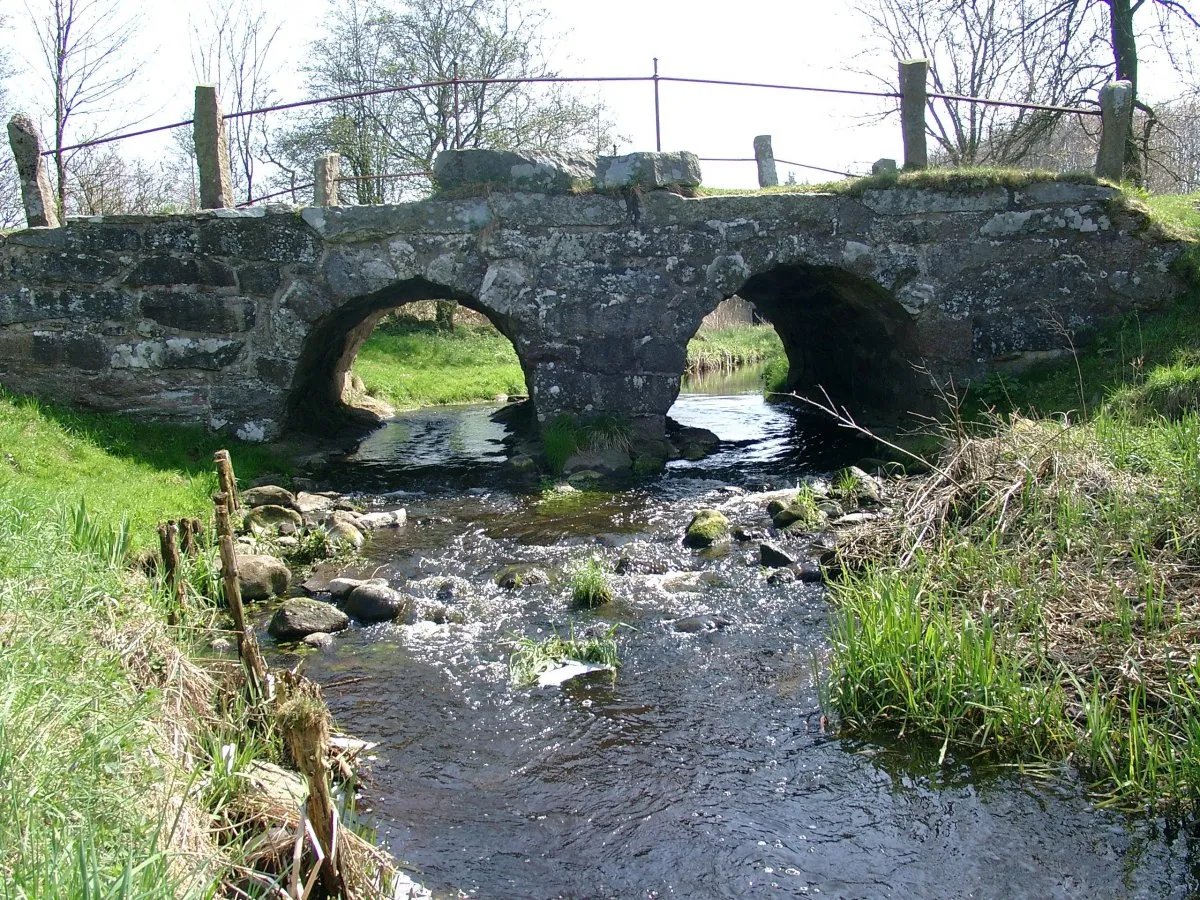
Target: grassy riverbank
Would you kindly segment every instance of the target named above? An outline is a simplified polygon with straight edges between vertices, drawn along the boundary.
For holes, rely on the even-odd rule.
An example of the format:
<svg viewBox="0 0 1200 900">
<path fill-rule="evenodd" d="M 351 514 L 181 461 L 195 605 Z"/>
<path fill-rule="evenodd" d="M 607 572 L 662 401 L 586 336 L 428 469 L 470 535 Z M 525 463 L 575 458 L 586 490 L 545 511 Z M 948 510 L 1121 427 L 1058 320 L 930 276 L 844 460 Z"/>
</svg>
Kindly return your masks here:
<svg viewBox="0 0 1200 900">
<path fill-rule="evenodd" d="M 687 349 L 687 362 L 686 375 L 697 375 L 712 372 L 730 372 L 743 367 L 770 363 L 784 357 L 783 345 L 774 328 L 769 325 L 732 325 L 713 329 L 703 328 L 689 341 Z"/>
<path fill-rule="evenodd" d="M 168 627 L 165 598 L 152 584 L 124 569 L 125 550 L 152 543 L 154 522 L 207 512 L 216 483 L 209 471 L 217 439 L 199 430 L 133 423 L 125 418 L 64 412 L 0 393 L 0 710 L 0 881 L 13 896 L 173 896 L 185 886 L 203 894 L 214 873 L 195 870 L 216 847 L 195 804 L 179 805 L 184 793 L 207 785 L 212 763 L 191 737 L 200 731 L 221 736 L 220 717 L 191 691 L 203 683 L 181 647 L 201 618 Z M 261 447 L 237 446 L 234 450 L 242 476 L 284 465 Z"/>
<path fill-rule="evenodd" d="M 397 317 L 381 323 L 363 346 L 352 369 L 362 380 L 368 394 L 399 408 L 488 400 L 498 395 L 522 395 L 526 393 L 524 376 L 512 344 L 490 324 L 456 324 L 452 330 L 441 330 L 433 323 Z"/>
<path fill-rule="evenodd" d="M 1200 401 L 1200 292 L 1195 291 L 1164 314 L 1135 318 L 1102 335 L 1085 353 L 1023 378 L 991 379 L 968 404 L 982 424 L 952 423 L 939 432 L 944 449 L 926 478 L 889 483 L 886 499 L 896 515 L 846 534 L 840 553 L 844 570 L 832 583 L 834 649 L 829 697 L 849 728 L 889 729 L 910 738 L 934 740 L 944 753 L 979 754 L 1030 764 L 1074 763 L 1093 784 L 1098 797 L 1121 806 L 1193 811 L 1200 790 Z"/>
</svg>

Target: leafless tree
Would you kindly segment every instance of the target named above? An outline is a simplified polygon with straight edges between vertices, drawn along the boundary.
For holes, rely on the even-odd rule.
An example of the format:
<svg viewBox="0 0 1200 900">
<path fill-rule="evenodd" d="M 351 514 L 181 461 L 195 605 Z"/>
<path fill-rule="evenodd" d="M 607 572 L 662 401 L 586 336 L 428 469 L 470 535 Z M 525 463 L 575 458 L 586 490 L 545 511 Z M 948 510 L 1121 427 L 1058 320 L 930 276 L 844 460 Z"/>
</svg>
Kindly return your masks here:
<svg viewBox="0 0 1200 900">
<path fill-rule="evenodd" d="M 112 144 L 85 148 L 72 157 L 67 174 L 69 185 L 67 212 L 78 215 L 150 214 L 177 208 L 178 192 L 171 176 L 162 165 L 154 165 L 141 159 L 129 160 Z"/>
<path fill-rule="evenodd" d="M 355 180 L 357 202 L 380 202 L 427 188 L 437 152 L 456 147 L 584 149 L 595 150 L 613 144 L 612 125 L 603 105 L 559 86 L 516 83 L 463 84 L 463 80 L 552 78 L 544 47 L 549 14 L 519 0 L 411 0 L 402 6 L 392 0 L 346 0 L 331 7 L 329 30 L 311 46 L 308 65 L 309 91 L 315 96 L 341 95 L 401 85 L 426 85 L 415 90 L 350 99 L 316 109 L 279 142 L 280 156 L 298 161 L 292 168 L 307 170 L 307 160 L 322 152 L 338 151 Z M 415 172 L 423 178 L 386 181 L 379 176 Z"/>
<path fill-rule="evenodd" d="M 101 137 L 101 130 L 95 123 L 103 116 L 109 128 L 130 124 L 127 120 L 117 125 L 113 117 L 118 108 L 126 112 L 133 107 L 128 89 L 137 74 L 137 63 L 130 46 L 140 24 L 138 13 L 129 14 L 129 5 L 116 0 L 27 0 L 27 8 L 35 27 L 46 78 L 53 95 L 53 127 L 51 136 L 57 185 L 57 199 L 60 212 L 66 209 L 68 166 L 73 153 L 65 151 L 69 129 L 76 130 L 82 121 L 94 125 L 86 139 Z"/>
<path fill-rule="evenodd" d="M 24 215 L 15 163 L 10 153 L 4 151 L 0 156 L 0 228 L 10 228 L 21 224 L 24 220 Z M 6 79 L 12 75 L 12 67 L 8 48 L 11 44 L 5 39 L 0 39 L 0 122 L 6 123 L 15 110 L 11 108 L 5 84 Z M 7 38 L 8 25 L 4 16 L 0 14 L 0 38 Z"/>
<path fill-rule="evenodd" d="M 210 0 L 204 12 L 191 20 L 193 65 L 198 81 L 216 84 L 227 111 L 247 111 L 271 105 L 275 95 L 270 83 L 274 70 L 272 51 L 279 32 L 280 24 L 271 22 L 264 11 L 260 0 L 237 0 L 233 3 Z M 263 158 L 266 139 L 263 116 L 249 115 L 228 120 L 234 186 L 248 201 L 253 199 L 257 167 Z"/>
<path fill-rule="evenodd" d="M 1062 8 L 1061 0 L 861 0 L 858 7 L 879 41 L 890 51 L 891 58 L 929 58 L 932 93 L 972 96 L 1059 106 L 1074 106 L 1091 96 L 1107 75 L 1097 53 L 1106 38 L 1103 26 L 1083 2 L 1075 11 Z M 1019 163 L 1055 128 L 1062 114 L 931 99 L 927 116 L 929 133 L 939 152 L 952 166 Z M 892 71 L 879 78 L 891 84 Z"/>
</svg>

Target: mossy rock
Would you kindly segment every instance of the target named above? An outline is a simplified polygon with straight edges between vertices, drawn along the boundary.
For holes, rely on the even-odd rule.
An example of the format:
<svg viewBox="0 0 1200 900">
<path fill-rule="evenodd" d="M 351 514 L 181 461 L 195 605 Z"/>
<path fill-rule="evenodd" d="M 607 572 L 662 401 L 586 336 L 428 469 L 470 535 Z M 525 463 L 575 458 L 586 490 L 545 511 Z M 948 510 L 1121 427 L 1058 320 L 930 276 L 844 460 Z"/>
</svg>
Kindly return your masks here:
<svg viewBox="0 0 1200 900">
<path fill-rule="evenodd" d="M 828 515 L 813 502 L 806 502 L 797 500 L 780 511 L 772 517 L 773 525 L 777 528 L 792 531 L 817 530 L 824 527 L 828 520 Z"/>
<path fill-rule="evenodd" d="M 503 568 L 495 574 L 494 581 L 500 588 L 507 590 L 516 590 L 526 586 L 535 585 L 543 585 L 549 583 L 549 576 L 541 568 L 528 564 L 514 564 Z"/>
<path fill-rule="evenodd" d="M 713 509 L 702 509 L 695 514 L 687 528 L 684 539 L 684 545 L 691 547 L 707 547 L 729 537 L 730 531 L 730 524 L 726 516 L 717 510 Z"/>
</svg>

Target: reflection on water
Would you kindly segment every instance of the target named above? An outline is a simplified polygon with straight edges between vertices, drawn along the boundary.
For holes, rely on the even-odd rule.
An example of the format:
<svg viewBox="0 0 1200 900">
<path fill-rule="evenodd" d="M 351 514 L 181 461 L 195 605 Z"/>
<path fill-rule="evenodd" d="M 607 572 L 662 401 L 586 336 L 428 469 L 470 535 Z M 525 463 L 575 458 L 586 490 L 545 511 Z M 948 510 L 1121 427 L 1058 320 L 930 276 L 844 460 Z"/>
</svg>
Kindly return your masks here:
<svg viewBox="0 0 1200 900">
<path fill-rule="evenodd" d="M 354 628 L 339 636 L 332 652 L 306 656 L 307 673 L 323 682 L 340 725 L 381 744 L 364 798 L 383 841 L 441 896 L 504 898 L 597 897 L 1185 897 L 1197 886 L 1187 835 L 1164 838 L 1145 822 L 1094 809 L 1072 777 L 1036 780 L 1006 771 L 984 771 L 953 757 L 939 766 L 937 749 L 838 738 L 825 732 L 820 687 L 829 650 L 825 598 L 815 585 L 772 583 L 758 564 L 757 543 L 733 544 L 723 553 L 696 553 L 681 547 L 680 534 L 696 507 L 722 506 L 735 524 L 766 529 L 765 506 L 726 486 L 787 479 L 847 452 L 797 419 L 795 410 L 751 395 L 683 395 L 671 413 L 679 422 L 711 428 L 725 441 L 714 459 L 681 465 L 631 491 L 562 498 L 514 495 L 491 483 L 453 491 L 474 468 L 495 474 L 504 452 L 505 429 L 489 419 L 493 407 L 455 407 L 406 415 L 371 437 L 348 464 L 388 490 L 420 470 L 438 489 L 407 498 L 409 526 L 374 536 L 361 571 L 378 573 L 422 602 L 447 604 L 467 624 L 388 624 Z M 604 682 L 530 691 L 509 686 L 505 663 L 515 635 L 544 636 L 620 620 L 621 668 L 615 686 Z M 615 602 L 592 613 L 571 608 L 567 573 L 574 562 L 597 554 L 614 568 Z M 549 579 L 509 593 L 495 585 L 495 573 L 511 563 L 538 567 Z M 675 619 L 718 615 L 728 626 L 696 635 L 676 632 Z"/>
</svg>

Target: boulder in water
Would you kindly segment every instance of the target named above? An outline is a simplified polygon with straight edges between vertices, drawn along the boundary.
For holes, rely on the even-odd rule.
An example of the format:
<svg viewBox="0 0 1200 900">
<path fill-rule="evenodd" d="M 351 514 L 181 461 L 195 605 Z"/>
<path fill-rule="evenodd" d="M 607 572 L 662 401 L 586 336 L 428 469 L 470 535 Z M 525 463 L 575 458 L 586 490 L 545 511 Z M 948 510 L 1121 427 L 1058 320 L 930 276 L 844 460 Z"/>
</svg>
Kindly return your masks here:
<svg viewBox="0 0 1200 900">
<path fill-rule="evenodd" d="M 345 629 L 350 623 L 349 616 L 331 604 L 306 598 L 293 598 L 283 602 L 273 615 L 268 626 L 268 633 L 278 641 L 300 640 L 311 634 L 319 632 L 331 633 Z"/>
<path fill-rule="evenodd" d="M 237 556 L 238 580 L 242 598 L 246 601 L 254 601 L 284 594 L 287 590 L 291 580 L 291 572 L 284 563 L 272 556 L 261 554 L 241 554 Z"/>
<path fill-rule="evenodd" d="M 385 584 L 363 583 L 351 590 L 344 603 L 344 609 L 347 614 L 363 622 L 391 621 L 403 615 L 409 598 Z"/>
<path fill-rule="evenodd" d="M 716 509 L 702 509 L 695 514 L 687 527 L 684 539 L 685 546 L 700 548 L 709 546 L 728 537 L 730 532 L 729 522 L 725 515 Z"/>
<path fill-rule="evenodd" d="M 268 484 L 251 488 L 241 493 L 241 501 L 247 508 L 254 508 L 271 505 L 283 507 L 297 511 L 301 511 L 297 503 L 296 497 L 289 491 L 276 485 Z"/>
</svg>

